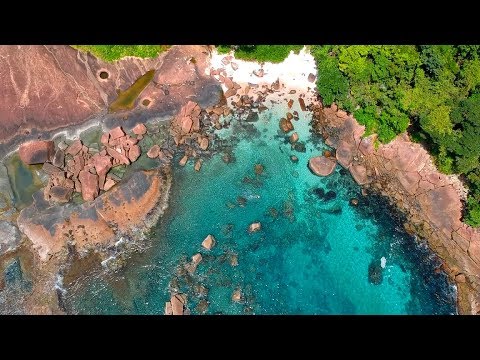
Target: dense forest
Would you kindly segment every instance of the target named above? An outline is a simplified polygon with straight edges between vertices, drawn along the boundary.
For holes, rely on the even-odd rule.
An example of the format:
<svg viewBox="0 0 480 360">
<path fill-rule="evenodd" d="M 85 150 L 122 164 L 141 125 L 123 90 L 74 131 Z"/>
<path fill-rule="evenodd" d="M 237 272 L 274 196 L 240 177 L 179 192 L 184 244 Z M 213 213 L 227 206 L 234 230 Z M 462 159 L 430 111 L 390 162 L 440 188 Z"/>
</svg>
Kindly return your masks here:
<svg viewBox="0 0 480 360">
<path fill-rule="evenodd" d="M 326 46 L 309 46 L 318 68 L 317 89 L 325 106 L 336 102 L 339 107 L 353 114 L 358 121 L 366 126 L 367 134 L 377 133 L 380 142 L 389 142 L 398 134 L 407 130 L 415 141 L 422 142 L 433 156 L 439 169 L 446 174 L 456 173 L 462 175 L 470 189 L 464 219 L 471 226 L 480 226 L 480 46 L 429 45 L 425 46 L 403 45 L 386 46 L 385 45 Z M 290 50 L 299 51 L 298 45 L 250 45 L 228 46 L 218 46 L 219 52 L 226 52 L 234 48 L 236 57 L 251 60 L 279 62 L 289 55 Z"/>
</svg>

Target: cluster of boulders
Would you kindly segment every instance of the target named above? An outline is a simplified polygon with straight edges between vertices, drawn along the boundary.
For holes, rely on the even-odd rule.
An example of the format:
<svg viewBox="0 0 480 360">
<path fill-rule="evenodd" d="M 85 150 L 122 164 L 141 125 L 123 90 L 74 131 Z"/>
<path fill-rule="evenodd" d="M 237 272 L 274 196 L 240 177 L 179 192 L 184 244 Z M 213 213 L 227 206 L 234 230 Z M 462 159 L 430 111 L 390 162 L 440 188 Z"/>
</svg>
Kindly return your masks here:
<svg viewBox="0 0 480 360">
<path fill-rule="evenodd" d="M 185 315 L 190 313 L 187 307 L 187 294 L 176 292 L 172 292 L 170 299 L 165 305 L 165 315 Z M 196 253 L 196 254 L 192 256 L 191 261 L 183 265 L 183 267 L 189 275 L 193 275 L 199 265 L 203 259 L 202 255 L 200 253 Z M 213 235 L 209 234 L 203 241 L 201 245 L 206 250 L 210 251 L 215 245 L 216 241 Z M 208 307 L 208 301 L 205 299 L 203 299 L 201 308 L 204 313 Z M 209 291 L 200 284 L 199 286 L 204 288 L 204 290 L 200 292 L 205 295 Z M 236 264 L 238 266 L 238 259 Z"/>
<path fill-rule="evenodd" d="M 218 121 L 221 115 L 227 116 L 231 111 L 224 101 L 214 106 L 202 110 L 196 102 L 190 101 L 182 107 L 178 115 L 172 121 L 170 125 L 170 132 L 177 147 L 183 149 L 184 153 L 179 162 L 179 166 L 185 166 L 190 159 L 195 159 L 194 170 L 200 171 L 203 161 L 200 157 L 201 154 L 209 153 L 210 146 L 215 136 L 213 133 L 207 133 L 210 125 L 217 129 L 222 129 L 222 124 Z M 151 150 L 151 157 L 155 157 L 157 153 L 159 158 L 169 160 L 172 155 L 169 151 L 154 147 Z"/>
<path fill-rule="evenodd" d="M 120 126 L 113 129 L 103 134 L 101 138 L 102 148 L 99 150 L 87 147 L 79 138 L 68 145 L 64 142 L 60 143 L 56 149 L 53 141 L 33 141 L 22 144 L 19 150 L 20 157 L 25 164 L 34 164 L 43 163 L 42 170 L 50 176 L 44 191 L 45 199 L 57 202 L 69 202 L 74 192 L 81 193 L 84 201 L 92 201 L 99 195 L 101 190 L 107 191 L 113 187 L 120 179 L 109 172 L 111 168 L 121 165 L 128 165 L 137 160 L 141 153 L 138 141 L 142 139 L 147 130 L 144 124 L 139 123 L 133 129 L 134 136 L 127 135 Z"/>
</svg>

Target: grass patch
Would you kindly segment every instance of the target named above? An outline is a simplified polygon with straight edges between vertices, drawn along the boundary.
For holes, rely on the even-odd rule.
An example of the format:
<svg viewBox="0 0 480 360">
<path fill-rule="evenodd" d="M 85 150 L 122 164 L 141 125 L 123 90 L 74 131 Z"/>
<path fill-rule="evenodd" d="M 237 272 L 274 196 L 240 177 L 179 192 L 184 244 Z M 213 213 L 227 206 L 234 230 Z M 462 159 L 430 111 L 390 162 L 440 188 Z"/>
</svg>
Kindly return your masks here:
<svg viewBox="0 0 480 360">
<path fill-rule="evenodd" d="M 240 45 L 235 47 L 235 58 L 250 61 L 280 63 L 289 55 L 290 51 L 294 51 L 294 53 L 298 53 L 303 47 L 303 45 Z M 228 53 L 232 47 L 227 45 L 220 45 L 216 47 L 219 53 Z"/>
<path fill-rule="evenodd" d="M 170 47 L 166 45 L 73 45 L 72 47 L 81 51 L 88 52 L 104 61 L 111 62 L 115 61 L 127 56 L 133 56 L 143 58 L 152 58 L 165 51 Z"/>
</svg>

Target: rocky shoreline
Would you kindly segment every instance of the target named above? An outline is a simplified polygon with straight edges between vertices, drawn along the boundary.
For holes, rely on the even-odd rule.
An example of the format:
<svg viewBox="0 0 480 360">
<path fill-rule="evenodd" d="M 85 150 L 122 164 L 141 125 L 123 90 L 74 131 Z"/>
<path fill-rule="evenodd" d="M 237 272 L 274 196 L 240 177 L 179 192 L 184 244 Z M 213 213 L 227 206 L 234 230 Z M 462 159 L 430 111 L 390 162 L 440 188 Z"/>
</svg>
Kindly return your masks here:
<svg viewBox="0 0 480 360">
<path fill-rule="evenodd" d="M 167 207 L 171 180 L 170 163 L 177 146 L 168 135 L 169 120 L 194 99 L 197 108 L 212 107 L 222 100 L 223 92 L 217 82 L 204 74 L 210 50 L 207 46 L 175 46 L 155 59 L 128 58 L 109 64 L 67 46 L 31 46 L 25 47 L 2 47 L 2 54 L 11 60 L 3 63 L 2 80 L 8 88 L 6 99 L 0 106 L 1 123 L 0 154 L 2 158 L 13 153 L 19 148 L 20 159 L 26 164 L 43 164 L 40 175 L 49 177 L 46 187 L 34 194 L 33 203 L 18 213 L 7 175 L 5 207 L 0 211 L 1 233 L 6 237 L 1 247 L 0 268 L 1 272 L 15 259 L 32 288 L 19 298 L 11 299 L 19 305 L 15 312 L 60 314 L 65 312 L 63 305 L 63 274 L 71 274 L 94 254 L 95 262 L 100 262 L 105 269 L 114 271 L 122 267 L 129 253 L 141 249 L 147 231 L 156 223 Z M 133 111 L 114 113 L 108 108 L 118 95 L 148 71 L 154 79 L 144 87 L 135 102 Z M 92 128 L 108 131 L 99 139 L 82 142 L 82 137 Z M 124 169 L 119 176 L 111 172 L 119 165 L 133 167 L 122 180 Z M 203 142 L 199 146 L 205 151 L 209 141 L 201 134 L 196 134 Z M 148 151 L 152 145 L 163 148 L 156 154 Z M 74 192 L 80 193 L 84 201 L 72 200 Z M 129 165 L 143 154 L 141 164 Z M 32 65 L 31 59 L 37 59 L 42 66 Z M 20 236 L 17 227 L 26 235 Z M 0 291 L 5 287 L 0 282 Z M 41 91 L 42 97 L 35 96 Z M 25 78 L 16 74 L 26 74 Z M 145 135 L 148 140 L 141 141 Z"/>
<path fill-rule="evenodd" d="M 350 172 L 357 183 L 367 189 L 387 197 L 390 202 L 406 216 L 405 230 L 410 233 L 426 239 L 430 248 L 443 260 L 443 269 L 456 284 L 458 289 L 457 306 L 460 314 L 480 314 L 480 230 L 469 227 L 461 221 L 464 190 L 459 182 L 439 172 L 434 165 L 430 156 L 420 144 L 413 143 L 406 134 L 402 134 L 388 144 L 382 144 L 375 148 L 375 135 L 361 137 L 366 129 L 357 123 L 355 119 L 335 106 L 324 108 L 318 103 L 311 106 L 314 130 L 324 138 L 326 144 L 334 148 L 337 161 Z"/>
<path fill-rule="evenodd" d="M 18 148 L 26 140 L 50 140 L 56 134 L 89 124 L 100 124 L 102 129 L 111 130 L 120 125 L 127 131 L 161 118 L 168 124 L 165 140 L 162 144 L 154 142 L 142 151 L 158 165 L 148 170 L 137 170 L 103 193 L 98 192 L 106 183 L 104 178 L 83 204 L 70 203 L 52 206 L 44 197 L 43 191 L 35 194 L 33 204 L 22 210 L 17 219 L 9 213 L 7 222 L 0 222 L 0 233 L 10 234 L 11 243 L 0 244 L 0 249 L 10 257 L 17 251 L 29 252 L 33 288 L 24 304 L 26 313 L 62 313 L 63 274 L 73 273 L 72 264 L 95 253 L 95 262 L 101 261 L 103 267 L 114 271 L 121 267 L 129 251 L 135 251 L 144 239 L 144 234 L 156 223 L 167 207 L 171 183 L 170 164 L 174 154 L 180 155 L 179 165 L 184 166 L 193 159 L 193 170 L 201 171 L 203 160 L 222 147 L 213 132 L 229 126 L 228 115 L 235 112 L 243 126 L 256 121 L 268 102 L 284 102 L 288 110 L 297 101 L 301 111 L 311 111 L 313 115 L 313 128 L 336 151 L 312 159 L 309 165 L 312 171 L 324 177 L 333 171 L 337 162 L 350 171 L 355 181 L 366 189 L 384 195 L 407 216 L 406 231 L 427 239 L 431 248 L 444 262 L 444 269 L 457 284 L 459 313 L 480 314 L 480 232 L 461 223 L 462 198 L 464 191 L 459 184 L 436 170 L 428 154 L 420 145 L 412 143 L 405 134 L 389 144 L 374 148 L 375 136 L 363 137 L 364 129 L 352 117 L 335 107 L 323 108 L 316 98 L 314 68 L 306 66 L 303 74 L 290 84 L 272 67 L 235 60 L 232 56 L 210 56 L 210 48 L 201 46 L 176 46 L 155 59 L 143 60 L 130 57 L 110 65 L 68 47 L 38 47 L 2 50 L 9 57 L 4 74 L 24 72 L 26 77 L 6 76 L 2 81 L 10 84 L 7 99 L 0 107 L 0 113 L 6 120 L 1 122 L 0 155 L 4 156 Z M 116 91 L 126 87 L 152 68 L 156 70 L 153 80 L 143 91 L 137 100 L 135 108 L 127 113 L 107 113 L 108 106 L 117 96 Z M 302 141 L 293 129 L 299 113 L 287 111 L 285 117 L 279 120 L 279 127 L 288 138 L 294 150 L 302 152 Z M 172 290 L 169 304 L 183 309 L 187 300 Z M 41 76 L 43 70 L 37 66 L 31 68 L 30 51 L 32 58 L 53 69 L 52 76 Z M 120 153 L 130 151 L 129 137 L 123 133 Z M 42 87 L 49 95 L 39 101 L 33 96 Z M 21 241 L 14 225 L 14 221 L 29 240 Z M 56 109 L 52 117 L 47 119 L 51 107 Z M 75 161 L 67 171 L 75 172 Z M 107 138 L 104 145 L 116 146 Z M 59 184 L 51 183 L 47 193 Z M 62 89 L 66 96 L 59 96 L 58 88 Z M 230 161 L 230 156 L 226 151 L 224 161 Z M 309 57 L 298 58 L 311 64 Z M 91 157 L 84 151 L 87 161 Z"/>
</svg>

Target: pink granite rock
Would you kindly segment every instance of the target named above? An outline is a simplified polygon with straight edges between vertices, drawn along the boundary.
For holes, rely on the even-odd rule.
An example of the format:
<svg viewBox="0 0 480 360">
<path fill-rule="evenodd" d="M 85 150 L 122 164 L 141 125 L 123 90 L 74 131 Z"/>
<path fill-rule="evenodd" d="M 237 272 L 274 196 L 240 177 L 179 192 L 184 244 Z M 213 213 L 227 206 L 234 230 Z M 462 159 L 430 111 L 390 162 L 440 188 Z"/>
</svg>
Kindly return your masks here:
<svg viewBox="0 0 480 360">
<path fill-rule="evenodd" d="M 215 246 L 216 242 L 215 237 L 214 239 L 213 235 L 209 234 L 203 241 L 201 246 L 208 250 L 210 250 Z"/>
<path fill-rule="evenodd" d="M 147 130 L 146 126 L 142 123 L 137 123 L 133 129 L 132 130 L 134 134 L 138 135 L 142 135 L 146 134 Z"/>
<path fill-rule="evenodd" d="M 53 157 L 54 153 L 54 141 L 31 141 L 22 144 L 19 149 L 19 155 L 21 160 L 27 165 L 44 163 L 48 161 Z"/>
<path fill-rule="evenodd" d="M 114 140 L 119 138 L 125 136 L 125 132 L 123 130 L 121 126 L 119 126 L 110 130 L 109 132 L 111 139 L 113 139 Z"/>
<path fill-rule="evenodd" d="M 315 174 L 319 176 L 327 176 L 331 174 L 334 170 L 336 165 L 336 161 L 332 158 L 328 158 L 324 156 L 318 156 L 310 159 L 308 165 L 310 170 Z"/>
<path fill-rule="evenodd" d="M 148 150 L 147 155 L 147 157 L 152 158 L 156 158 L 158 157 L 160 153 L 160 149 L 159 145 L 154 145 Z"/>
<path fill-rule="evenodd" d="M 79 180 L 81 183 L 81 188 L 82 196 L 85 201 L 93 201 L 98 195 L 99 190 L 98 185 L 98 176 L 91 173 L 85 170 L 81 170 L 79 174 Z"/>
<path fill-rule="evenodd" d="M 132 162 L 136 161 L 141 154 L 141 150 L 139 146 L 138 145 L 134 145 L 132 146 L 131 146 L 128 152 L 128 157 L 131 162 Z"/>
<path fill-rule="evenodd" d="M 70 155 L 74 156 L 78 154 L 81 150 L 82 152 L 83 146 L 82 141 L 79 139 L 77 139 L 67 148 L 65 152 Z"/>
</svg>

